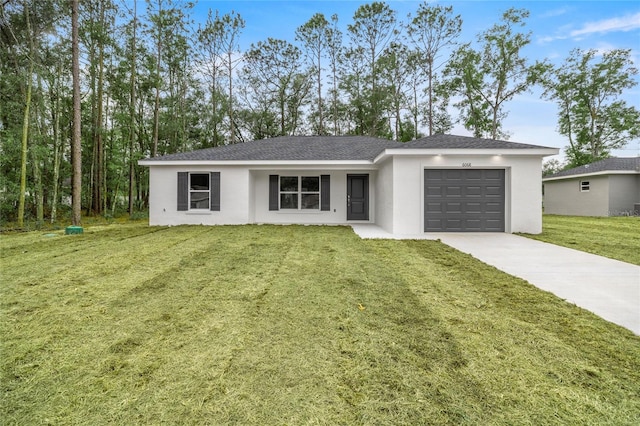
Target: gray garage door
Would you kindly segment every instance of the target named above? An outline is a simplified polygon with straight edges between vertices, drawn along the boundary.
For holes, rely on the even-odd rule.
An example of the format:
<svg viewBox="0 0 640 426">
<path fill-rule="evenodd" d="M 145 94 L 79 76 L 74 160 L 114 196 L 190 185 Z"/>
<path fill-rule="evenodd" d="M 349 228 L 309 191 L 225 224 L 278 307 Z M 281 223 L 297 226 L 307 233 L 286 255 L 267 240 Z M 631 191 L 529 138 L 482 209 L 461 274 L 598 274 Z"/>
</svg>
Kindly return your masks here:
<svg viewBox="0 0 640 426">
<path fill-rule="evenodd" d="M 425 232 L 504 232 L 505 226 L 505 170 L 489 169 L 426 169 L 424 174 L 425 184 Z"/>
</svg>

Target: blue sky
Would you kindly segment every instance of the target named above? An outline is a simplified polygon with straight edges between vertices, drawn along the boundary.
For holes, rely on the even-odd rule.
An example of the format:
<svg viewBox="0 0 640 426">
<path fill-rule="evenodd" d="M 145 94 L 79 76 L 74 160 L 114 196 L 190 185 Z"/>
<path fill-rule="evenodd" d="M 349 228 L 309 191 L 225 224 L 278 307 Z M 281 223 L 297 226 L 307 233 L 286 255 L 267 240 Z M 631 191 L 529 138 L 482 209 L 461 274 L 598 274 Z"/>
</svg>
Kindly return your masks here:
<svg viewBox="0 0 640 426">
<path fill-rule="evenodd" d="M 562 63 L 573 48 L 592 49 L 603 51 L 619 48 L 632 49 L 632 54 L 636 67 L 640 68 L 640 2 L 633 1 L 442 1 L 437 4 L 452 5 L 455 13 L 461 15 L 463 22 L 461 42 L 474 41 L 477 34 L 487 29 L 497 22 L 504 11 L 511 7 L 527 9 L 531 12 L 525 29 L 532 31 L 532 42 L 523 53 L 531 60 L 542 60 L 546 58 L 555 63 Z M 294 42 L 296 28 L 307 22 L 317 11 L 328 17 L 337 14 L 344 33 L 357 7 L 367 2 L 354 0 L 292 1 L 287 0 L 275 1 L 243 0 L 227 1 L 199 0 L 193 12 L 195 21 L 205 21 L 208 9 L 217 10 L 222 14 L 235 10 L 247 21 L 240 42 L 242 50 L 246 50 L 251 44 L 272 37 Z M 533 93 L 521 95 L 508 104 L 509 115 L 504 124 L 504 129 L 509 132 L 511 141 L 537 144 L 561 148 L 567 144 L 567 140 L 556 132 L 557 121 L 555 104 L 541 99 L 539 90 L 535 89 Z M 421 2 L 409 0 L 388 0 L 387 4 L 396 11 L 398 19 L 406 21 L 408 13 L 414 14 Z M 617 156 L 640 156 L 640 140 L 634 140 L 625 149 L 613 152 Z M 640 85 L 625 94 L 626 101 L 640 110 Z M 451 133 L 464 135 L 470 133 L 460 126 L 456 126 Z"/>
</svg>

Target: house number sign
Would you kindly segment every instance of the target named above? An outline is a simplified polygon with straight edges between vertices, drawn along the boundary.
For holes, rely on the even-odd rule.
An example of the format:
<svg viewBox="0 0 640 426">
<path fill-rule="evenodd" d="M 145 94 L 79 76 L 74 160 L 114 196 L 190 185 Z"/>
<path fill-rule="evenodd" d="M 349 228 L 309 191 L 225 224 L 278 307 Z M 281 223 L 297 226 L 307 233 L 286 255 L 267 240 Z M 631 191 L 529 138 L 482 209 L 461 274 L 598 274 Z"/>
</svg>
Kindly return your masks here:
<svg viewBox="0 0 640 426">
<path fill-rule="evenodd" d="M 469 162 L 463 162 L 462 165 L 463 168 L 468 167 L 472 167 L 472 164 Z"/>
</svg>

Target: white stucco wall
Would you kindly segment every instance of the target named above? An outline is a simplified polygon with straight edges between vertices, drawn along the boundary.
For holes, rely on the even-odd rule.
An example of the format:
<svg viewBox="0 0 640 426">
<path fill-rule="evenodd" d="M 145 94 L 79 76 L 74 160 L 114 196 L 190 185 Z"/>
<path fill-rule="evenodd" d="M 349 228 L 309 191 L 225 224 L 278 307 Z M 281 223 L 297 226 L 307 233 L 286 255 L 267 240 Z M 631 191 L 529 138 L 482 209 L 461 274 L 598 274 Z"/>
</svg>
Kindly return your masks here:
<svg viewBox="0 0 640 426">
<path fill-rule="evenodd" d="M 304 168 L 297 166 L 270 167 L 264 166 L 250 168 L 246 166 L 163 165 L 150 167 L 150 200 L 149 221 L 151 225 L 203 224 L 207 225 L 256 223 L 299 224 L 348 224 L 346 200 L 347 174 L 369 174 L 369 223 L 375 223 L 390 233 L 401 235 L 420 234 L 424 232 L 424 169 L 429 168 L 464 168 L 496 168 L 505 170 L 505 232 L 540 233 L 542 228 L 541 163 L 541 156 L 453 155 L 427 155 L 405 156 L 389 156 L 374 165 L 361 165 L 347 169 L 343 166 L 333 165 Z M 331 175 L 331 202 L 330 211 L 269 210 L 269 178 L 271 174 L 295 176 L 308 176 Z M 177 211 L 177 172 L 209 172 L 220 171 L 220 211 Z"/>
<path fill-rule="evenodd" d="M 252 212 L 251 216 L 252 222 L 259 223 L 292 224 L 341 224 L 352 223 L 347 221 L 347 206 L 346 202 L 347 180 L 347 174 L 369 174 L 369 195 L 370 199 L 369 222 L 375 222 L 376 215 L 375 211 L 376 195 L 374 189 L 374 184 L 376 177 L 376 170 L 355 170 L 351 171 L 341 170 L 312 169 L 308 170 L 300 169 L 271 169 L 269 170 L 251 170 L 251 176 L 253 191 L 251 202 Z M 269 178 L 272 174 L 283 176 L 311 176 L 330 175 L 330 211 L 311 210 L 307 211 L 282 209 L 277 211 L 269 211 Z"/>
<path fill-rule="evenodd" d="M 542 228 L 541 157 L 535 156 L 482 155 L 478 156 L 468 155 L 444 155 L 438 156 L 394 157 L 393 162 L 393 200 L 394 206 L 393 233 L 401 235 L 424 233 L 424 172 L 425 168 L 444 169 L 463 168 L 489 169 L 493 168 L 505 170 L 505 232 L 541 233 Z"/>
<path fill-rule="evenodd" d="M 249 216 L 249 172 L 245 167 L 229 166 L 154 166 L 150 168 L 149 224 L 153 226 L 162 225 L 170 225 L 191 224 L 195 225 L 240 224 L 250 223 Z M 177 211 L 177 172 L 215 172 L 220 171 L 220 211 Z"/>
<path fill-rule="evenodd" d="M 393 221 L 394 217 L 393 204 L 393 190 L 394 186 L 393 165 L 393 161 L 389 159 L 380 164 L 375 183 L 375 188 L 376 202 L 375 206 L 376 218 L 376 224 L 388 232 L 393 233 Z"/>
</svg>

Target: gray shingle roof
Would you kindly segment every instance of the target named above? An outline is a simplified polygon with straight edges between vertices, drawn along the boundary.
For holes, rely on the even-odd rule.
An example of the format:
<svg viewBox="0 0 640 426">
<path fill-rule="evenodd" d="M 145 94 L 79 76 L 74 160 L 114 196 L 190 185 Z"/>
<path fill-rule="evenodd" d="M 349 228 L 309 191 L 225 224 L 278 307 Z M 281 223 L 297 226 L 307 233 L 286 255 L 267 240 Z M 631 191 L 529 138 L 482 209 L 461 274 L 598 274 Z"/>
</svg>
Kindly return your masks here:
<svg viewBox="0 0 640 426">
<path fill-rule="evenodd" d="M 464 136 L 441 134 L 436 134 L 405 143 L 406 148 L 446 149 L 533 149 L 548 148 L 543 146 L 497 140 L 486 139 Z"/>
<path fill-rule="evenodd" d="M 174 154 L 145 159 L 145 161 L 159 162 L 166 161 L 350 161 L 372 161 L 386 149 L 525 149 L 546 148 L 541 146 L 461 136 L 439 134 L 404 143 L 366 136 L 285 136 Z"/>
<path fill-rule="evenodd" d="M 543 179 L 548 179 L 567 176 L 579 175 L 611 171 L 634 171 L 640 173 L 640 157 L 620 158 L 615 157 L 605 159 L 586 165 L 581 166 L 574 168 L 561 171 L 552 175 L 547 176 Z"/>
<path fill-rule="evenodd" d="M 211 148 L 182 153 L 173 154 L 147 159 L 149 161 L 234 161 L 307 161 L 372 160 L 385 149 L 403 147 L 401 143 L 378 138 L 359 136 L 285 136 Z"/>
</svg>

